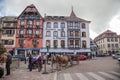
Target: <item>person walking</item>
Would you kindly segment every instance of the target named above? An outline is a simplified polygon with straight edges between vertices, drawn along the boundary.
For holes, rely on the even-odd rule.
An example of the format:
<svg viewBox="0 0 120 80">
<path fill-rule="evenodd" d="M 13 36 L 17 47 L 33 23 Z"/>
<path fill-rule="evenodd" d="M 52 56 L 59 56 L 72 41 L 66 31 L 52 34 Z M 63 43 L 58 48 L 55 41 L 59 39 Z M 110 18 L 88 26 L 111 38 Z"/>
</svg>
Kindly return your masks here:
<svg viewBox="0 0 120 80">
<path fill-rule="evenodd" d="M 38 62 L 38 72 L 40 72 L 42 68 L 42 59 L 41 54 L 40 54 L 37 60 Z"/>
<path fill-rule="evenodd" d="M 29 68 L 29 71 L 32 71 L 32 55 L 30 53 L 29 58 L 29 66 L 28 64 Z"/>
<path fill-rule="evenodd" d="M 7 53 L 5 53 L 1 56 L 3 57 L 0 59 L 1 66 L 0 67 L 3 67 L 0 69 L 3 69 L 0 74 L 0 79 L 2 76 L 5 77 L 6 63 L 7 57 Z"/>
<path fill-rule="evenodd" d="M 7 55 L 6 66 L 6 76 L 10 75 L 10 70 L 11 72 L 10 67 L 11 63 L 12 65 L 12 54 L 11 56 L 10 51 Z"/>
</svg>

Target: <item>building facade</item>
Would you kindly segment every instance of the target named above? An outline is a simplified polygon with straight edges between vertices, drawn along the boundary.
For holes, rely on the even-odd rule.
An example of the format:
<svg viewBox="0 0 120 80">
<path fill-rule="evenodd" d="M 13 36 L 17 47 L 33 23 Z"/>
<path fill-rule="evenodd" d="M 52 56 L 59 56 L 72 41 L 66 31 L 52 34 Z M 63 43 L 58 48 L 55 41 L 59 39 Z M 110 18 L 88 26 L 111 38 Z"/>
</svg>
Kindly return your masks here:
<svg viewBox="0 0 120 80">
<path fill-rule="evenodd" d="M 67 48 L 72 49 L 76 50 L 76 52 L 81 53 L 86 53 L 90 52 L 90 46 L 89 31 L 89 23 L 91 22 L 80 18 L 76 16 L 73 10 L 72 11 L 69 17 L 67 17 L 67 31 L 68 35 L 67 33 L 68 39 L 67 37 L 68 41 L 67 39 L 68 44 L 67 42 L 68 46 L 69 47 Z"/>
<path fill-rule="evenodd" d="M 43 32 L 44 30 L 43 38 L 44 42 L 43 40 L 43 48 L 41 52 L 47 52 L 47 47 L 49 48 L 49 52 L 52 53 L 87 53 L 92 51 L 90 51 L 90 47 L 89 30 L 89 25 L 90 21 L 87 21 L 83 19 L 79 18 L 75 15 L 74 11 L 72 10 L 71 14 L 69 15 L 71 16 L 45 16 L 44 21 L 44 25 Z"/>
<path fill-rule="evenodd" d="M 1 45 L 1 41 L 2 29 L 2 19 L 0 17 L 0 43 Z"/>
<path fill-rule="evenodd" d="M 101 53 L 105 53 L 110 54 L 110 55 L 118 52 L 119 50 L 118 51 L 119 45 L 119 38 L 117 34 L 116 33 L 109 30 L 107 30 L 101 34 L 94 39 L 94 40 L 98 46 L 98 52 Z"/>
<path fill-rule="evenodd" d="M 35 55 L 39 54 L 40 50 L 41 47 L 42 49 L 43 37 L 43 19 L 42 17 L 35 6 L 33 4 L 28 6 L 25 9 L 20 15 L 17 19 L 16 35 L 16 46 L 15 53 L 17 54 L 21 54 L 27 56 L 30 54 Z"/>
<path fill-rule="evenodd" d="M 43 37 L 44 41 L 43 42 L 43 48 L 47 46 L 47 43 L 49 47 L 52 48 L 67 48 L 67 24 L 65 20 L 65 17 L 63 16 L 45 16 L 44 21 L 45 21 L 44 24 L 44 30 L 43 28 L 44 32 Z"/>
<path fill-rule="evenodd" d="M 2 23 L 1 28 L 2 26 L 2 32 L 1 41 L 4 46 L 5 47 L 7 51 L 13 50 L 15 47 L 15 38 L 16 34 L 14 33 L 16 33 L 16 29 L 17 23 L 16 17 L 12 16 L 14 17 L 10 16 L 4 16 L 6 17 L 2 17 Z"/>
</svg>

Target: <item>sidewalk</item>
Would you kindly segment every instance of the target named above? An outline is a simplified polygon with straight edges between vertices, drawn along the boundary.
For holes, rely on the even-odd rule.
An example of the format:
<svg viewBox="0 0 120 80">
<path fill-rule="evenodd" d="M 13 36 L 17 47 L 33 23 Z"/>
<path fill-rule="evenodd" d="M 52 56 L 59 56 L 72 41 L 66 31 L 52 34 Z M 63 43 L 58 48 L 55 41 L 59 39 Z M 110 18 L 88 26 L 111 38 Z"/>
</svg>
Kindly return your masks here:
<svg viewBox="0 0 120 80">
<path fill-rule="evenodd" d="M 31 72 L 27 69 L 27 65 L 29 64 L 24 64 L 24 62 L 20 62 L 20 68 L 19 68 L 15 70 L 11 70 L 11 75 L 9 76 L 5 76 L 5 78 L 0 79 L 1 80 L 56 80 L 54 79 L 56 76 L 55 77 L 56 73 L 56 72 L 51 73 L 51 68 L 52 70 L 51 65 L 47 65 L 47 70 L 48 74 L 42 74 L 44 71 L 44 64 L 41 72 L 37 72 L 39 71 L 37 69 L 33 69 Z"/>
</svg>

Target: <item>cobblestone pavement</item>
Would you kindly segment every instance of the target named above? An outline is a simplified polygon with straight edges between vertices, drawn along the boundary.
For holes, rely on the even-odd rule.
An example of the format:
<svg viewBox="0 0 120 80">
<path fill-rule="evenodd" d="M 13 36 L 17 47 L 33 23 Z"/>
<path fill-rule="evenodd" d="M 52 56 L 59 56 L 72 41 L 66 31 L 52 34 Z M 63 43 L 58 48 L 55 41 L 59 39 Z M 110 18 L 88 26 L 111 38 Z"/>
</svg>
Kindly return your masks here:
<svg viewBox="0 0 120 80">
<path fill-rule="evenodd" d="M 41 72 L 38 72 L 37 69 L 34 69 L 31 73 L 27 68 L 27 64 L 24 64 L 24 62 L 20 62 L 20 68 L 17 69 L 12 71 L 11 75 L 9 76 L 5 76 L 5 78 L 0 79 L 1 80 L 120 80 L 120 65 L 119 65 L 117 60 L 115 60 L 110 57 L 97 57 L 91 60 L 80 61 L 78 65 L 74 65 L 71 67 L 66 68 L 66 69 L 64 68 L 60 71 L 58 72 L 50 73 L 51 71 L 51 66 L 49 65 L 47 65 L 47 72 L 49 72 L 49 74 L 42 74 L 43 70 L 43 68 Z M 81 77 L 82 79 L 79 78 Z M 113 77 L 110 77 L 111 76 Z"/>
<path fill-rule="evenodd" d="M 5 77 L 0 79 L 1 80 L 54 80 L 54 78 L 55 72 L 51 73 L 51 69 L 50 65 L 47 65 L 47 70 L 48 74 L 42 74 L 44 71 L 43 67 L 41 72 L 37 72 L 39 71 L 37 69 L 33 69 L 31 72 L 27 69 L 27 65 L 29 64 L 24 64 L 23 60 L 21 63 L 20 61 L 20 68 L 16 69 L 17 70 L 13 70 L 12 69 L 11 74 L 12 75 L 6 76 Z"/>
</svg>

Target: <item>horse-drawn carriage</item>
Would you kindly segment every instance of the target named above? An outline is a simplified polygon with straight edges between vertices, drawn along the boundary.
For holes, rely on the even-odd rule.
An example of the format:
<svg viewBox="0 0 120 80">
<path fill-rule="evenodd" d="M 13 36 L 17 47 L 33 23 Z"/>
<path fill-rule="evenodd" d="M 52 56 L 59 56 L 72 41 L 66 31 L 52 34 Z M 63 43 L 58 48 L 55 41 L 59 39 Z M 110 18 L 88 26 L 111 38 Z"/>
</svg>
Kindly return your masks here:
<svg viewBox="0 0 120 80">
<path fill-rule="evenodd" d="M 69 54 L 65 55 L 53 54 L 51 54 L 51 58 L 52 68 L 54 64 L 58 64 L 56 66 L 58 71 L 59 68 L 61 71 L 62 67 L 63 67 L 67 68 L 70 63 L 70 66 L 73 66 L 73 61 L 76 61 L 77 64 L 79 64 L 78 55 L 67 55 Z"/>
</svg>

